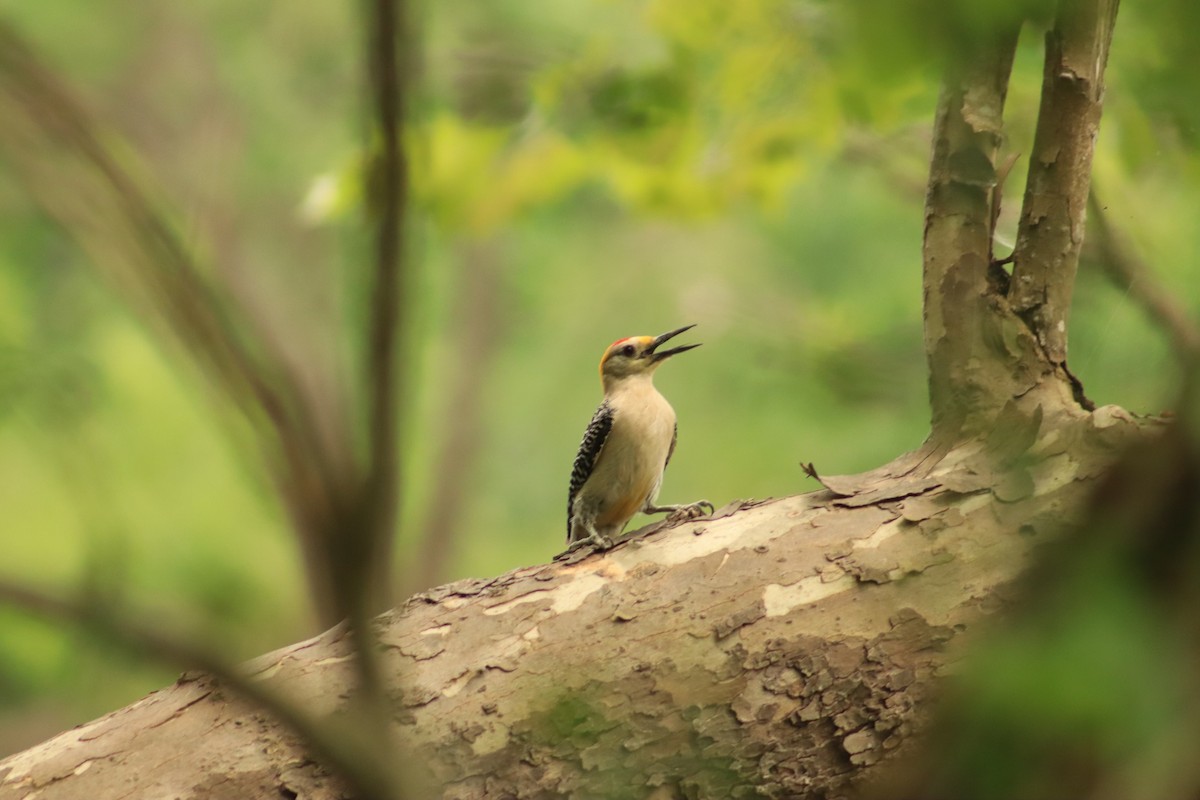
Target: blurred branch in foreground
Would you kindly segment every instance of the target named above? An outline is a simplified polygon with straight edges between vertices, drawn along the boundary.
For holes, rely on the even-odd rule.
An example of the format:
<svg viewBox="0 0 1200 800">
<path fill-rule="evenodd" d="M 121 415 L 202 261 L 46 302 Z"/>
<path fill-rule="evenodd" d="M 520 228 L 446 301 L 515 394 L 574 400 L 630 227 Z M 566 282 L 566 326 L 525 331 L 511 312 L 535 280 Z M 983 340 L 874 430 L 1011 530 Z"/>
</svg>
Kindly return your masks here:
<svg viewBox="0 0 1200 800">
<path fill-rule="evenodd" d="M 323 538 L 339 528 L 353 502 L 353 461 L 350 441 L 324 441 L 316 416 L 330 409 L 317 409 L 270 340 L 224 291 L 206 278 L 160 203 L 147 188 L 133 154 L 98 125 L 12 28 L 0 22 L 0 153 L 12 164 L 38 202 L 88 254 L 90 263 L 144 314 L 173 336 L 217 389 L 248 420 L 303 550 L 314 604 L 325 622 L 336 621 Z"/>
<path fill-rule="evenodd" d="M 397 512 L 397 485 L 400 478 L 397 454 L 400 442 L 398 375 L 402 372 L 398 359 L 406 353 L 404 335 L 407 331 L 406 254 L 405 218 L 408 202 L 407 165 L 400 137 L 405 113 L 405 86 L 400 63 L 401 49 L 408 55 L 404 5 L 396 0 L 370 0 L 364 15 L 366 72 L 370 85 L 370 134 L 379 137 L 365 178 L 371 189 L 366 210 L 373 229 L 375 254 L 366 319 L 366 351 L 362 378 L 366 392 L 367 460 L 360 498 L 362 506 L 358 525 L 345 532 L 347 552 L 339 547 L 330 553 L 335 560 L 348 559 L 345 576 L 350 582 L 338 590 L 346 603 L 365 602 L 364 611 L 382 611 L 390 600 L 390 565 L 394 523 Z M 355 585 L 361 578 L 370 578 L 366 587 Z"/>
<path fill-rule="evenodd" d="M 87 602 L 71 603 L 16 586 L 0 587 L 0 598 L 40 614 L 85 623 L 132 649 L 205 670 L 272 712 L 310 743 L 314 753 L 347 776 L 361 797 L 391 800 L 402 795 L 394 764 L 390 695 L 378 668 L 372 616 L 388 602 L 398 479 L 399 353 L 403 352 L 407 178 L 400 137 L 404 96 L 398 56 L 405 33 L 403 5 L 395 0 L 376 0 L 364 8 L 367 73 L 372 99 L 370 118 L 381 139 L 368 178 L 373 187 L 376 256 L 371 274 L 362 372 L 365 413 L 358 417 L 358 436 L 323 442 L 315 406 L 265 334 L 202 274 L 197 261 L 127 163 L 132 157 L 118 158 L 82 108 L 9 27 L 0 27 L 0 149 L 15 165 L 42 207 L 84 247 L 95 266 L 181 341 L 186 352 L 251 423 L 305 553 L 313 595 L 324 623 L 346 620 L 357 679 L 350 690 L 350 734 L 283 699 L 227 663 L 217 650 L 163 634 L 118 610 Z M 355 459 L 356 443 L 361 441 L 364 458 Z"/>
<path fill-rule="evenodd" d="M 1124 233 L 1113 225 L 1105 208 L 1093 189 L 1089 197 L 1088 214 L 1092 235 L 1084 245 L 1099 263 L 1115 286 L 1141 307 L 1150 321 L 1163 329 L 1171 341 L 1174 350 L 1185 366 L 1192 364 L 1200 354 L 1200 330 L 1183 305 L 1157 279 L 1148 264 L 1138 256 Z"/>
<path fill-rule="evenodd" d="M 374 238 L 375 258 L 370 274 L 364 364 L 361 374 L 365 396 L 365 462 L 352 506 L 338 525 L 324 532 L 336 618 L 345 620 L 351 637 L 357 678 L 355 704 L 382 765 L 397 748 L 391 725 L 393 713 L 389 690 L 380 665 L 379 643 L 371 622 L 373 615 L 384 610 L 391 600 L 392 556 L 398 504 L 400 420 L 399 357 L 406 353 L 406 213 L 408 202 L 408 173 L 401 138 L 406 96 L 399 54 L 409 55 L 405 4 L 399 0 L 373 0 L 365 5 L 363 17 L 365 70 L 370 89 L 369 135 L 378 134 L 378 143 L 365 178 L 372 189 L 366 210 Z"/>
</svg>

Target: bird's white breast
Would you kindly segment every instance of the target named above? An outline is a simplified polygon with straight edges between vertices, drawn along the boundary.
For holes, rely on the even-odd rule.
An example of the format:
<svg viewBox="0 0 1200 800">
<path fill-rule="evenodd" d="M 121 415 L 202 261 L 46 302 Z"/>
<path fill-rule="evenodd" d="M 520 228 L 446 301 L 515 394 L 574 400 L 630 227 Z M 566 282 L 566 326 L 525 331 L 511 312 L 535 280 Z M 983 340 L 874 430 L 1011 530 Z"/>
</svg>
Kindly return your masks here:
<svg viewBox="0 0 1200 800">
<path fill-rule="evenodd" d="M 590 503 L 595 503 L 603 525 L 623 525 L 657 494 L 675 430 L 676 416 L 671 406 L 649 380 L 631 382 L 611 393 L 608 399 L 614 410 L 613 425 L 594 471 L 581 491 Z"/>
</svg>

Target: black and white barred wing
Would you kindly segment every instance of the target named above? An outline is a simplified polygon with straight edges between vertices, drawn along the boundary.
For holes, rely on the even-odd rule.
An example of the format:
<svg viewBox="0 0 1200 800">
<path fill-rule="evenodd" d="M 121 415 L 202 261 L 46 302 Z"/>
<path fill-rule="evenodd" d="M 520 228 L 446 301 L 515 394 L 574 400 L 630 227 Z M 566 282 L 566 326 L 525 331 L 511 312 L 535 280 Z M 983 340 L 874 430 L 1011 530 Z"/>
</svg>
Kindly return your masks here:
<svg viewBox="0 0 1200 800">
<path fill-rule="evenodd" d="M 678 436 L 678 425 L 677 422 L 674 428 L 671 441 L 664 465 L 664 470 L 669 463 L 676 447 Z"/>
<path fill-rule="evenodd" d="M 574 461 L 570 479 L 568 503 L 567 533 L 570 537 L 571 519 L 575 498 L 594 469 L 605 442 L 612 428 L 614 413 L 608 402 L 604 401 L 598 407 L 585 431 L 577 454 Z"/>
</svg>

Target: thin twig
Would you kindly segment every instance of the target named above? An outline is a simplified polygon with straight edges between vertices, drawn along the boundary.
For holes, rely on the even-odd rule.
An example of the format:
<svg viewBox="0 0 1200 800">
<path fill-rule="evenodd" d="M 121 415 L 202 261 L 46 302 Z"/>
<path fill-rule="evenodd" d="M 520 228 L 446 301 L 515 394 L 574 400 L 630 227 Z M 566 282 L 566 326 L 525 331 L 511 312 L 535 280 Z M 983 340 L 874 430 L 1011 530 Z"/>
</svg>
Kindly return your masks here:
<svg viewBox="0 0 1200 800">
<path fill-rule="evenodd" d="M 1093 252 L 1110 279 L 1142 308 L 1151 322 L 1161 327 L 1166 333 L 1178 358 L 1186 367 L 1195 364 L 1200 355 L 1200 329 L 1182 304 L 1157 279 L 1150 267 L 1136 253 L 1125 235 L 1112 224 L 1106 209 L 1099 200 L 1094 186 L 1089 196 L 1088 217 L 1092 235 L 1087 240 L 1095 246 Z"/>
<path fill-rule="evenodd" d="M 375 226 L 375 261 L 372 275 L 367 323 L 364 379 L 367 388 L 368 456 L 362 491 L 363 512 L 360 529 L 354 535 L 363 537 L 361 556 L 367 560 L 363 567 L 376 568 L 380 559 L 387 561 L 398 506 L 399 464 L 399 426 L 398 359 L 403 350 L 402 337 L 406 330 L 403 269 L 405 218 L 407 202 L 407 166 L 401 140 L 404 108 L 404 86 L 400 72 L 398 44 L 405 35 L 404 7 L 398 0 L 369 0 L 366 18 L 368 76 L 370 81 L 372 126 L 378 139 L 368 177 L 368 212 Z M 368 604 L 383 605 L 387 581 L 369 588 Z"/>
</svg>

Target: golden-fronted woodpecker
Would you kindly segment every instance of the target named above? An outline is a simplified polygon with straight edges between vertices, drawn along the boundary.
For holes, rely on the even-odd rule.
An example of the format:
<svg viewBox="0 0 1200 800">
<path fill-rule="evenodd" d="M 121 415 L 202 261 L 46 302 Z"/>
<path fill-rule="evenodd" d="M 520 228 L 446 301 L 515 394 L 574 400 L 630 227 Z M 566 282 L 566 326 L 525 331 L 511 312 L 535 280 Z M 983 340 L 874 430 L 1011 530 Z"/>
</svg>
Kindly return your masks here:
<svg viewBox="0 0 1200 800">
<path fill-rule="evenodd" d="M 666 359 L 699 346 L 695 344 L 659 351 L 661 344 L 694 327 L 690 325 L 654 337 L 642 336 L 619 339 L 607 348 L 599 364 L 604 398 L 587 427 L 573 465 L 569 487 L 567 543 L 573 548 L 586 542 L 605 550 L 636 513 L 671 513 L 673 517 L 695 518 L 714 507 L 709 501 L 667 506 L 654 506 L 667 465 L 675 448 L 677 433 L 676 416 L 672 407 L 653 385 L 653 374 Z"/>
</svg>

